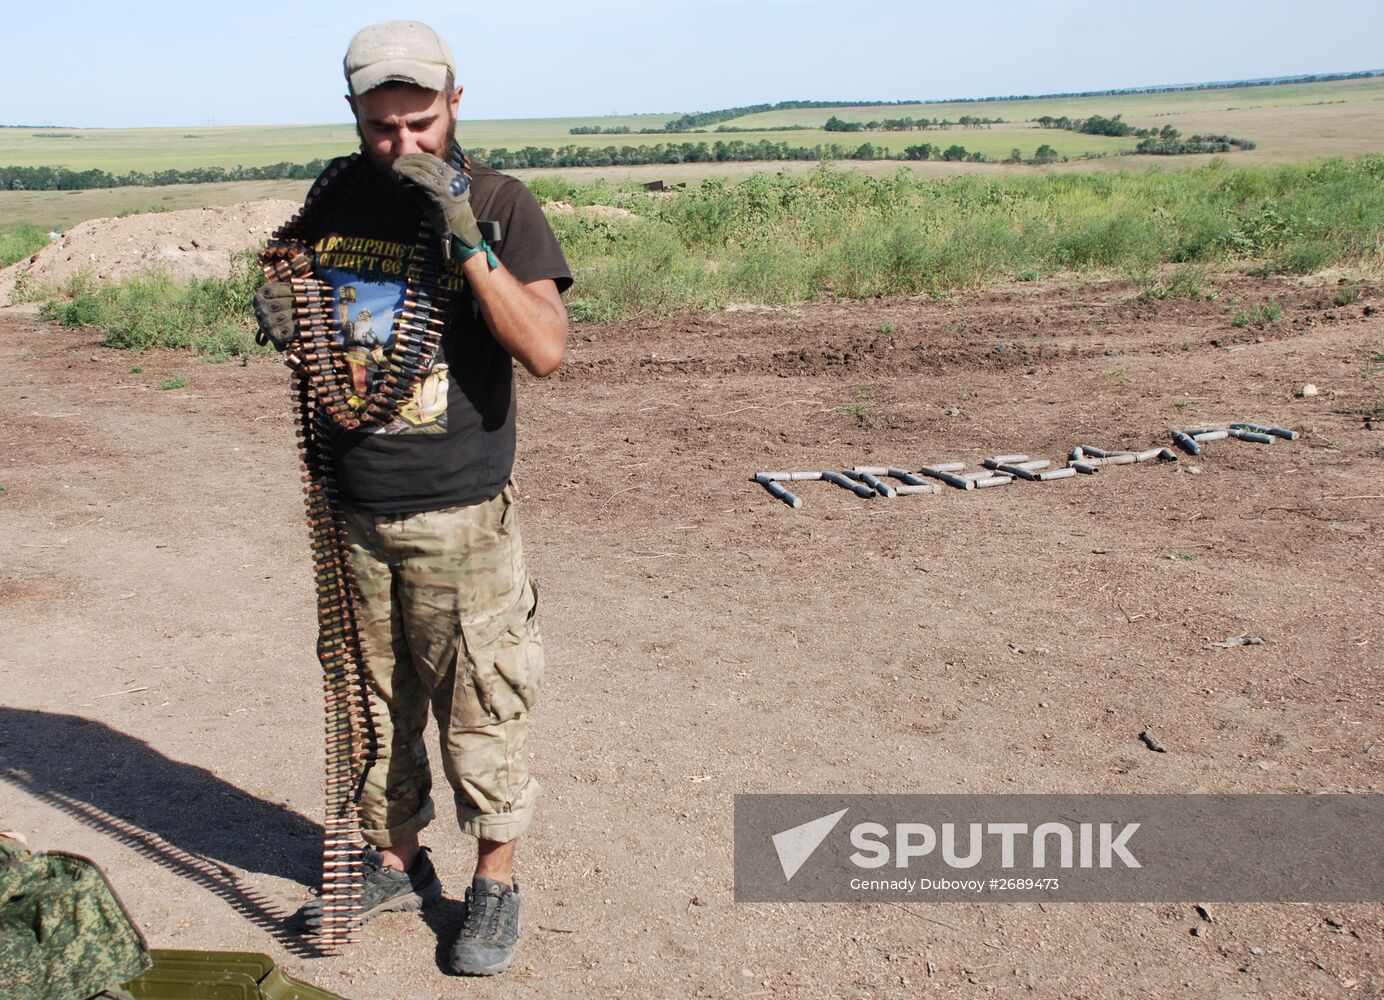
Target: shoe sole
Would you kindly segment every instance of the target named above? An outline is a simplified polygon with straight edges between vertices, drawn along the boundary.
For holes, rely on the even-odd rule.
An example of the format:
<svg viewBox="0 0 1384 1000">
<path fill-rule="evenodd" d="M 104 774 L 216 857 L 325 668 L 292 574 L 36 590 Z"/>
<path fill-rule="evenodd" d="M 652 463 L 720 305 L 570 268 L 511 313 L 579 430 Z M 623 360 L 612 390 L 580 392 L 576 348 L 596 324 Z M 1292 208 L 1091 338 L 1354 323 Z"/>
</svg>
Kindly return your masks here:
<svg viewBox="0 0 1384 1000">
<path fill-rule="evenodd" d="M 359 911 L 359 920 L 362 925 L 381 913 L 389 912 L 418 912 L 434 905 L 442 899 L 443 889 L 439 879 L 435 876 L 423 890 L 393 898 L 371 908 Z M 321 917 L 320 912 L 302 916 L 302 928 L 305 933 L 318 933 L 321 927 Z"/>
<path fill-rule="evenodd" d="M 512 967 L 516 958 L 512 957 L 505 961 L 488 966 L 461 968 L 451 966 L 453 972 L 458 975 L 473 977 L 486 977 L 500 974 Z"/>
<path fill-rule="evenodd" d="M 435 878 L 422 890 L 388 900 L 369 909 L 360 911 L 360 919 L 363 923 L 382 913 L 391 912 L 418 912 L 435 904 L 441 900 L 443 892 L 440 880 Z"/>
</svg>

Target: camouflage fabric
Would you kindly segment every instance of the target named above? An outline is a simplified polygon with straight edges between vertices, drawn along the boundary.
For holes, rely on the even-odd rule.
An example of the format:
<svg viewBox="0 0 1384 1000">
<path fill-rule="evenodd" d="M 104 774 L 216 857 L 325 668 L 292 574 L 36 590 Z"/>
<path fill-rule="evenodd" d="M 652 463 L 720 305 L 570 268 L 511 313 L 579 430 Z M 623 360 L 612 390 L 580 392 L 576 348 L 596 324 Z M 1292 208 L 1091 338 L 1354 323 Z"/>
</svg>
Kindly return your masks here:
<svg viewBox="0 0 1384 1000">
<path fill-rule="evenodd" d="M 347 514 L 352 564 L 362 597 L 359 622 L 371 688 L 371 707 L 379 742 L 379 757 L 366 780 L 361 806 L 364 839 L 378 847 L 393 846 L 420 832 L 435 816 L 424 733 L 429 706 L 440 727 L 443 769 L 454 794 L 462 830 L 480 838 L 504 842 L 521 835 L 529 825 L 540 787 L 529 771 L 528 712 L 535 704 L 545 662 L 536 617 L 538 589 L 524 562 L 511 482 L 498 497 L 477 505 L 406 515 Z"/>
<path fill-rule="evenodd" d="M 30 853 L 20 842 L 0 837 L 0 1000 L 81 1000 L 107 990 L 112 990 L 150 968 L 151 961 L 143 938 L 98 868 L 86 859 L 59 852 Z"/>
</svg>

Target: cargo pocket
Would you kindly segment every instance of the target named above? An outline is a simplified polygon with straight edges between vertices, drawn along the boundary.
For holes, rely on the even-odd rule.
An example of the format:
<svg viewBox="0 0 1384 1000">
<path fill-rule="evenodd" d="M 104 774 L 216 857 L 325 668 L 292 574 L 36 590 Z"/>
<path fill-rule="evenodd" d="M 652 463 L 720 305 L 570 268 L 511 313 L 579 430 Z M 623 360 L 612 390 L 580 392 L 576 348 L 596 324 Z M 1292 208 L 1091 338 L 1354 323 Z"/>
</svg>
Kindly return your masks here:
<svg viewBox="0 0 1384 1000">
<path fill-rule="evenodd" d="M 454 702 L 453 721 L 465 727 L 485 726 L 505 722 L 530 710 L 536 702 L 544 666 L 541 638 L 536 619 L 538 596 L 536 580 L 529 574 L 513 603 L 485 621 L 461 626 L 465 648 L 460 655 L 466 660 L 457 664 L 459 682 L 464 677 L 468 691 Z"/>
</svg>

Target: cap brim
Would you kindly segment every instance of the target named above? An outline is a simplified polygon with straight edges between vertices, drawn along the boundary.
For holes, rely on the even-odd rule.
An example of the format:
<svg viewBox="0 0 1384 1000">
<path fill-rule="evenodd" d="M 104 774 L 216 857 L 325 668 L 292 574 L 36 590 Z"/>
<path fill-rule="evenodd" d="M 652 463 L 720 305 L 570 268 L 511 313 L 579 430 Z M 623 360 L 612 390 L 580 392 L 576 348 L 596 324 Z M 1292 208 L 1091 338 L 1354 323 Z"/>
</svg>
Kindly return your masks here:
<svg viewBox="0 0 1384 1000">
<path fill-rule="evenodd" d="M 361 94 L 388 82 L 402 82 L 414 84 L 427 90 L 442 91 L 446 85 L 448 66 L 409 59 L 395 59 L 376 62 L 351 74 L 349 80 L 352 93 Z"/>
</svg>

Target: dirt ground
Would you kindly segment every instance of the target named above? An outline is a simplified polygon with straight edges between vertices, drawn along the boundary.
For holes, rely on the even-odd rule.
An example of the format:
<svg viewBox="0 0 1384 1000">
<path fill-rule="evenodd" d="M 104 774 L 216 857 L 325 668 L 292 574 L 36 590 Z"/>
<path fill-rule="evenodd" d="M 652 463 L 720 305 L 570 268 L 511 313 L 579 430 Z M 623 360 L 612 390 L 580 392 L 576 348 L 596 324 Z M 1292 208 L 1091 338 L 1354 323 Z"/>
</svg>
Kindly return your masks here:
<svg viewBox="0 0 1384 1000">
<path fill-rule="evenodd" d="M 429 915 L 386 915 L 366 927 L 366 943 L 335 959 L 303 959 L 283 923 L 316 882 L 321 738 L 311 587 L 283 367 L 273 358 L 208 365 L 180 352 L 122 353 L 101 348 L 95 335 L 45 327 L 26 306 L 0 310 L 0 357 L 13 385 L 1 398 L 0 824 L 102 863 L 154 946 L 264 950 L 297 975 L 349 997 L 883 997 L 1013 995 L 1056 997 L 1376 997 L 1384 993 L 1384 904 L 1211 905 L 1209 924 L 1189 904 L 748 905 L 731 902 L 732 795 L 742 792 L 1381 792 L 1384 435 L 1384 295 L 1335 306 L 1336 286 L 1224 278 L 1216 301 L 1133 301 L 1128 286 L 1074 280 L 1024 284 L 961 296 L 724 312 L 575 328 L 567 365 L 546 382 L 521 378 L 519 480 L 528 553 L 542 581 L 548 676 L 533 735 L 544 793 L 535 830 L 519 848 L 526 928 L 518 965 L 498 981 L 452 981 L 440 969 L 472 858 L 445 799 L 429 835 L 449 898 Z M 920 464 L 1013 451 L 1059 460 L 1074 443 L 1137 447 L 1165 443 L 1168 428 L 1238 420 L 1272 421 L 1304 432 L 1296 443 L 1215 442 L 1201 459 L 1118 468 L 1070 481 L 867 502 L 825 482 L 802 485 L 803 509 L 791 511 L 747 479 L 758 469 Z M 1231 310 L 1274 297 L 1284 318 L 1263 328 L 1234 328 Z M 1211 644 L 1248 633 L 1263 645 L 1222 649 Z M 1137 740 L 1148 726 L 1169 750 L 1156 755 Z"/>
</svg>

